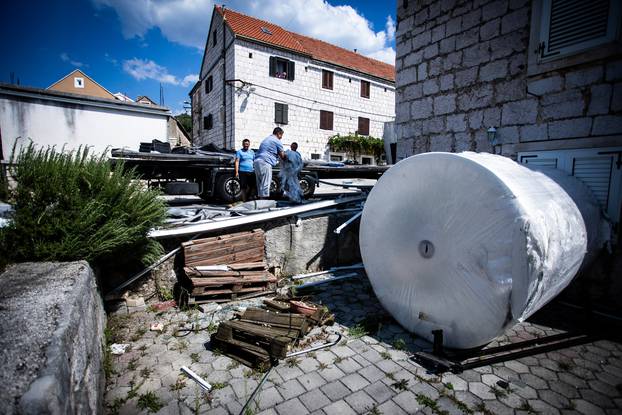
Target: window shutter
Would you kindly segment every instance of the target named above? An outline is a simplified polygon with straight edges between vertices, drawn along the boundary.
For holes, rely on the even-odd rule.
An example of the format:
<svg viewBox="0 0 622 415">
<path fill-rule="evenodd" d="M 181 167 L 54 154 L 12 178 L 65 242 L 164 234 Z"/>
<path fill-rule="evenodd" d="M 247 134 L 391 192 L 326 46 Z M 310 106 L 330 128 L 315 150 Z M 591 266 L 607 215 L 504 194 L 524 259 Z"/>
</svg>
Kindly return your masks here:
<svg viewBox="0 0 622 415">
<path fill-rule="evenodd" d="M 333 128 L 333 114 L 332 112 L 320 110 L 320 129 L 328 130 L 332 130 Z"/>
<path fill-rule="evenodd" d="M 281 123 L 282 115 L 282 108 L 281 104 L 277 103 L 275 103 L 275 123 Z"/>
<path fill-rule="evenodd" d="M 291 61 L 287 61 L 287 79 L 293 81 L 295 77 L 295 62 Z"/>
<path fill-rule="evenodd" d="M 288 124 L 288 105 L 284 104 L 282 104 L 282 124 Z"/>
<path fill-rule="evenodd" d="M 619 22 L 620 8 L 620 0 L 592 0 L 588 1 L 556 0 L 543 0 L 542 7 L 542 14 L 540 30 L 540 43 L 536 51 L 539 55 L 539 59 L 543 61 L 578 52 L 614 40 L 616 33 L 616 28 Z"/>
<path fill-rule="evenodd" d="M 370 82 L 362 80 L 360 82 L 360 96 L 365 98 L 369 98 L 370 96 Z"/>
<path fill-rule="evenodd" d="M 359 117 L 358 120 L 358 134 L 363 135 L 369 135 L 369 121 L 371 121 L 367 118 Z"/>
<path fill-rule="evenodd" d="M 609 195 L 609 187 L 613 161 L 612 156 L 606 157 L 575 157 L 573 161 L 573 175 L 583 181 L 590 189 L 602 207 L 606 209 L 608 205 Z"/>
<path fill-rule="evenodd" d="M 277 68 L 277 64 L 276 57 L 272 56 L 269 59 L 269 76 L 275 77 L 276 76 Z"/>
</svg>

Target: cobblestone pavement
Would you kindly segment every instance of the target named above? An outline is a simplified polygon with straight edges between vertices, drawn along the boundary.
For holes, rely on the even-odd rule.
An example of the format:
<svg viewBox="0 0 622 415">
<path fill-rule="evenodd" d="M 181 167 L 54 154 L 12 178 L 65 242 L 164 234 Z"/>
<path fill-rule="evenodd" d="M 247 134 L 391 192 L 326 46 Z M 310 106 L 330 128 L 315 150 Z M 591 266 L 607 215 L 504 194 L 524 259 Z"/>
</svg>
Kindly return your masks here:
<svg viewBox="0 0 622 415">
<path fill-rule="evenodd" d="M 283 361 L 273 369 L 247 413 L 288 415 L 312 413 L 317 414 L 617 414 L 622 413 L 622 344 L 605 340 L 478 368 L 459 374 L 432 375 L 412 360 L 412 352 L 430 348 L 430 344 L 409 334 L 389 317 L 377 301 L 365 277 L 324 284 L 313 300 L 327 305 L 336 315 L 337 324 L 324 330 L 343 333 L 343 339 L 337 346 Z M 115 373 L 109 377 L 105 398 L 107 413 L 129 414 L 155 412 L 159 414 L 238 414 L 263 375 L 209 349 L 209 332 L 219 320 L 231 318 L 237 308 L 259 303 L 260 299 L 225 306 L 217 313 L 171 310 L 158 314 L 147 310 L 109 317 L 109 331 L 113 341 L 131 343 L 131 350 L 120 356 L 111 356 L 111 368 Z M 529 339 L 562 331 L 553 325 L 522 323 L 506 333 L 496 344 Z M 210 393 L 205 393 L 191 380 L 180 374 L 180 367 L 186 365 L 214 386 Z M 184 337 L 173 337 L 175 329 L 194 326 L 207 329 Z M 149 331 L 149 324 L 160 321 L 166 326 L 163 333 Z"/>
</svg>

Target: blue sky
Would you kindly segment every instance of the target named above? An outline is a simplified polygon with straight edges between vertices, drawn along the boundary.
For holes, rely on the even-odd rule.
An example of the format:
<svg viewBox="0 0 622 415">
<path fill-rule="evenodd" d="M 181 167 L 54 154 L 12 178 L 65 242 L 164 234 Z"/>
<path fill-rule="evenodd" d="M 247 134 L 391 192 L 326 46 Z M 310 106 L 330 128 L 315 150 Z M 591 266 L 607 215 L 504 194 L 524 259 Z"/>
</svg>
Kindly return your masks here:
<svg viewBox="0 0 622 415">
<path fill-rule="evenodd" d="M 158 103 L 160 82 L 164 89 L 164 103 L 175 113 L 183 112 L 183 101 L 189 100 L 188 93 L 197 78 L 214 2 L 209 0 L 38 0 L 34 1 L 5 1 L 0 19 L 0 57 L 0 82 L 10 82 L 12 72 L 16 83 L 18 78 L 21 85 L 46 88 L 76 68 L 80 68 L 112 93 L 121 92 L 133 98 L 146 94 Z M 230 0 L 216 2 L 237 11 L 268 20 L 287 29 L 324 40 L 349 49 L 358 49 L 360 53 L 393 63 L 395 51 L 394 41 L 396 0 L 383 1 L 363 0 L 359 1 L 287 0 Z"/>
</svg>

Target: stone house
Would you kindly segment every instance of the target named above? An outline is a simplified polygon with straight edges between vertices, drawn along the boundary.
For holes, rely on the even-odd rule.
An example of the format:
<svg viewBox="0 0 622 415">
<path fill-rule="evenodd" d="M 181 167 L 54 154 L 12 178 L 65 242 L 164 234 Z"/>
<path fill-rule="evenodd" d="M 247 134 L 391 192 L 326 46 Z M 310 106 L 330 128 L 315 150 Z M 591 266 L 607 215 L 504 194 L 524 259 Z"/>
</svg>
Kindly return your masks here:
<svg viewBox="0 0 622 415">
<path fill-rule="evenodd" d="M 296 141 L 304 158 L 342 160 L 345 154 L 328 154 L 327 141 L 332 135 L 356 133 L 382 138 L 384 123 L 394 121 L 394 66 L 324 42 L 288 31 L 276 25 L 220 7 L 214 7 L 199 79 L 191 91 L 193 126 L 193 142 L 198 145 L 212 144 L 229 149 L 240 148 L 243 139 L 249 138 L 254 148 L 278 125 L 285 129 L 284 144 Z M 363 155 L 358 161 L 362 163 L 373 163 L 373 157 Z"/>
<path fill-rule="evenodd" d="M 621 2 L 616 0 L 607 0 L 577 3 L 564 0 L 404 0 L 398 2 L 396 42 L 396 103 L 397 159 L 428 151 L 487 151 L 505 155 L 524 163 L 546 165 L 562 169 L 582 179 L 592 190 L 614 222 L 619 224 L 622 199 L 622 82 Z M 489 140 L 487 132 L 492 127 L 496 130 L 494 141 Z"/>
</svg>

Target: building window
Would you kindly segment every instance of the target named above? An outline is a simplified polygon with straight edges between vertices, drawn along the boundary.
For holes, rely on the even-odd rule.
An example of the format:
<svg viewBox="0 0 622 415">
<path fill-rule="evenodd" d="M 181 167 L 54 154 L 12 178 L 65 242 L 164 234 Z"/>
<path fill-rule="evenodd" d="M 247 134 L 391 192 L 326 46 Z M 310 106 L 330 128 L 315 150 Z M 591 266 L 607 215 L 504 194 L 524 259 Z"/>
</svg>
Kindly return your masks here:
<svg viewBox="0 0 622 415">
<path fill-rule="evenodd" d="M 213 87 L 213 81 L 212 76 L 209 76 L 206 81 L 205 84 L 205 91 L 206 93 L 210 93 L 212 91 Z"/>
<path fill-rule="evenodd" d="M 333 88 L 333 73 L 332 71 L 322 70 L 322 88 L 332 90 Z"/>
<path fill-rule="evenodd" d="M 269 62 L 269 76 L 284 79 L 290 80 L 294 80 L 295 70 L 295 63 L 286 59 L 281 58 L 272 56 Z"/>
<path fill-rule="evenodd" d="M 360 96 L 366 98 L 370 98 L 370 82 L 368 81 L 361 80 L 360 91 Z"/>
<path fill-rule="evenodd" d="M 74 87 L 77 88 L 84 88 L 84 78 L 80 77 L 75 77 L 74 80 Z"/>
<path fill-rule="evenodd" d="M 212 34 L 213 41 L 212 45 L 215 46 L 216 46 L 217 42 L 217 32 L 215 29 Z"/>
<path fill-rule="evenodd" d="M 362 156 L 361 159 L 361 164 L 364 165 L 372 165 L 373 163 L 373 157 L 369 156 Z"/>
<path fill-rule="evenodd" d="M 327 130 L 333 130 L 333 112 L 326 111 L 320 110 L 320 129 Z"/>
<path fill-rule="evenodd" d="M 275 103 L 275 123 L 280 124 L 288 124 L 288 105 L 280 103 Z"/>
<path fill-rule="evenodd" d="M 203 127 L 205 130 L 209 130 L 212 129 L 213 125 L 213 118 L 212 114 L 210 114 L 208 115 L 203 117 Z"/>
<path fill-rule="evenodd" d="M 369 126 L 370 122 L 369 118 L 358 117 L 358 134 L 363 135 L 369 135 Z"/>
<path fill-rule="evenodd" d="M 330 156 L 330 161 L 339 162 L 340 162 L 344 160 L 344 156 L 343 154 L 339 154 L 331 153 Z"/>
<path fill-rule="evenodd" d="M 249 52 L 248 56 L 251 60 L 253 57 L 253 56 L 252 52 Z"/>
<path fill-rule="evenodd" d="M 321 157 L 321 155 L 317 153 L 311 153 L 311 159 L 314 160 L 319 160 Z"/>
</svg>

